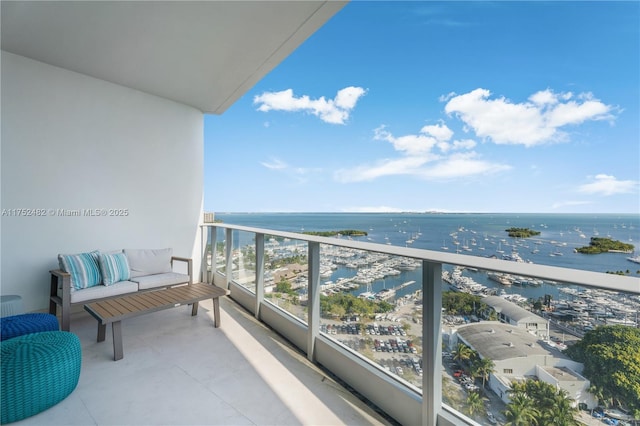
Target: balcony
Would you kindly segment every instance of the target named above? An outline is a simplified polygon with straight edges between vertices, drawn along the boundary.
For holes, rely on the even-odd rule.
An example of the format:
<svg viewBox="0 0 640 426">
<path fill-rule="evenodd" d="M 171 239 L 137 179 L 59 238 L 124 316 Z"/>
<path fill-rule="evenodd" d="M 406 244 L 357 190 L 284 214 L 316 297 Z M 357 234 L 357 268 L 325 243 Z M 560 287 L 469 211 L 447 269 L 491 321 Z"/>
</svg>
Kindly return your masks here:
<svg viewBox="0 0 640 426">
<path fill-rule="evenodd" d="M 68 398 L 50 409 L 15 424 L 26 425 L 78 425 L 97 424 L 101 425 L 168 424 L 174 425 L 337 424 L 383 425 L 389 423 L 324 372 L 310 362 L 284 339 L 256 320 L 233 300 L 223 299 L 221 303 L 221 328 L 214 328 L 212 304 L 210 300 L 201 303 L 198 315 L 192 318 L 190 308 L 183 307 L 141 316 L 123 323 L 124 358 L 114 363 L 110 329 L 104 342 L 96 343 L 97 322 L 84 311 L 72 314 L 72 331 L 80 337 L 83 357 L 80 380 L 77 388 Z"/>
<path fill-rule="evenodd" d="M 198 316 L 191 318 L 189 309 L 177 308 L 127 320 L 123 323 L 124 359 L 113 363 L 110 332 L 105 342 L 96 343 L 97 323 L 82 310 L 72 315 L 72 331 L 79 335 L 83 349 L 83 366 L 79 385 L 69 398 L 51 409 L 21 422 L 27 424 L 391 424 L 478 424 L 460 412 L 462 407 L 452 408 L 443 402 L 442 319 L 441 310 L 442 271 L 444 265 L 455 265 L 521 275 L 592 288 L 621 291 L 634 295 L 640 294 L 637 279 L 596 273 L 384 245 L 223 224 L 202 226 L 203 258 L 201 276 L 231 290 L 231 298 L 222 300 L 222 327 L 214 328 L 211 302 L 203 302 Z M 420 358 L 423 374 L 405 374 L 372 361 L 363 348 L 351 347 L 341 334 L 335 335 L 326 327 L 331 322 L 320 309 L 321 256 L 336 249 L 361 251 L 376 255 L 401 257 L 406 264 L 421 267 L 422 319 L 411 330 L 418 330 L 421 351 L 407 356 Z M 301 256 L 309 259 L 305 267 L 307 297 L 302 310 L 265 293 L 265 282 L 275 271 L 264 269 L 265 257 L 279 241 L 294 244 Z M 253 253 L 249 262 L 238 261 L 243 249 Z"/>
</svg>

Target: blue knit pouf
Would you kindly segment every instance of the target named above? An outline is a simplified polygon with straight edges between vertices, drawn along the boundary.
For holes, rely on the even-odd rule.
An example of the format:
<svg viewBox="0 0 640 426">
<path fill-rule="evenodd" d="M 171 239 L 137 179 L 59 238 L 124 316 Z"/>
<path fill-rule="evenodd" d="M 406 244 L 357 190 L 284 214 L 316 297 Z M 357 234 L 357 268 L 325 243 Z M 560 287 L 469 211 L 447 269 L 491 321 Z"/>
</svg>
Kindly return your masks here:
<svg viewBox="0 0 640 426">
<path fill-rule="evenodd" d="M 2 341 L 27 334 L 31 333 L 47 331 L 59 331 L 59 324 L 56 316 L 45 313 L 27 313 L 1 318 L 0 319 L 0 341 Z"/>
<path fill-rule="evenodd" d="M 79 380 L 81 365 L 81 348 L 79 338 L 74 334 L 61 330 L 27 334 L 0 342 L 1 384 L 2 382 L 0 420 L 2 424 L 18 421 L 39 413 L 55 405 L 66 398 L 76 387 Z"/>
</svg>

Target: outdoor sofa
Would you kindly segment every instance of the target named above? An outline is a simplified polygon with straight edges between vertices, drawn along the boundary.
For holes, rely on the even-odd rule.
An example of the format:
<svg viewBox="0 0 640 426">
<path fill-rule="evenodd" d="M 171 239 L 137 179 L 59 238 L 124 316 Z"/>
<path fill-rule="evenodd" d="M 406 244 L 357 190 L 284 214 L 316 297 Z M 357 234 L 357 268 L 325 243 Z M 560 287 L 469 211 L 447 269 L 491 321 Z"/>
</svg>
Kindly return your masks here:
<svg viewBox="0 0 640 426">
<path fill-rule="evenodd" d="M 49 313 L 55 315 L 59 306 L 61 318 L 61 329 L 69 332 L 71 307 L 80 304 L 85 304 L 126 294 L 193 283 L 192 272 L 192 259 L 174 256 L 171 248 L 163 249 L 128 249 L 105 252 L 95 251 L 76 254 L 62 254 L 58 255 L 59 269 L 51 270 L 50 299 Z M 174 262 L 182 262 L 186 264 L 186 274 L 182 272 L 174 272 Z"/>
</svg>

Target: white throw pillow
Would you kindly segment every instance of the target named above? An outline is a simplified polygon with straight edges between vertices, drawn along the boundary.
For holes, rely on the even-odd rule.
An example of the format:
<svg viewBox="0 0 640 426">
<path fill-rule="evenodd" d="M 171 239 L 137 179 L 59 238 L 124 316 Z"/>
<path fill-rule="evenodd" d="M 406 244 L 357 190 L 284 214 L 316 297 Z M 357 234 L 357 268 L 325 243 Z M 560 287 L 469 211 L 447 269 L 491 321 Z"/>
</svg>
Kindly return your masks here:
<svg viewBox="0 0 640 426">
<path fill-rule="evenodd" d="M 129 277 L 133 278 L 141 276 L 172 272 L 171 264 L 172 248 L 167 248 L 165 249 L 125 249 L 124 252 L 128 260 L 131 273 Z"/>
</svg>

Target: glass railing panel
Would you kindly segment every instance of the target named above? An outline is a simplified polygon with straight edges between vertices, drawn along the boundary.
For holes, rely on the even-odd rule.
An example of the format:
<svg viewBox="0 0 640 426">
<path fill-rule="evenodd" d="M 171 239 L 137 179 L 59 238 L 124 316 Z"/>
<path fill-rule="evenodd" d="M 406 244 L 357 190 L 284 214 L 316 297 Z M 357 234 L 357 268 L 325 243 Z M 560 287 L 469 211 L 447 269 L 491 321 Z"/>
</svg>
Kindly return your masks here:
<svg viewBox="0 0 640 426">
<path fill-rule="evenodd" d="M 296 240 L 275 236 L 265 235 L 264 297 L 265 301 L 274 305 L 298 318 L 308 324 L 308 311 L 306 306 L 308 279 L 308 242 L 301 240 Z"/>
<path fill-rule="evenodd" d="M 213 282 L 213 273 L 215 269 L 214 261 L 215 257 L 215 245 L 212 240 L 213 240 L 213 230 L 216 228 L 208 227 L 202 227 L 203 237 L 203 245 L 204 243 L 202 263 L 203 278 L 205 282 L 209 283 Z"/>
<path fill-rule="evenodd" d="M 223 275 L 226 275 L 226 228 L 218 228 L 215 239 L 215 243 L 213 247 L 212 262 L 215 271 Z"/>
<path fill-rule="evenodd" d="M 321 333 L 336 340 L 367 358 L 394 376 L 400 377 L 418 388 L 422 387 L 422 331 L 421 327 L 422 307 L 421 289 L 422 285 L 421 262 L 415 259 L 374 252 L 341 247 L 321 245 L 321 310 Z"/>
<path fill-rule="evenodd" d="M 582 364 L 569 359 L 563 351 L 583 338 L 586 333 L 600 326 L 618 324 L 637 327 L 640 302 L 636 295 L 601 289 L 581 287 L 577 285 L 525 276 L 446 265 L 443 269 L 443 402 L 483 424 L 490 424 L 492 418 L 505 423 L 507 419 L 504 414 L 508 408 L 510 387 L 511 383 L 547 373 L 538 371 L 536 357 L 545 356 L 544 367 L 550 372 L 546 382 L 557 380 L 558 386 L 563 388 L 564 375 L 576 379 L 566 389 L 573 405 L 591 405 L 595 402 L 580 389 L 585 378 L 580 376 Z M 480 360 L 485 358 L 492 360 L 481 367 Z"/>
<path fill-rule="evenodd" d="M 499 354 L 517 348 L 524 351 L 527 347 L 547 351 L 542 365 L 564 355 L 564 366 L 574 367 L 577 382 L 582 380 L 580 366 L 561 352 L 597 326 L 618 324 L 637 328 L 640 309 L 640 297 L 626 281 L 620 286 L 632 294 L 611 290 L 616 279 L 604 277 L 602 283 L 610 289 L 597 288 L 597 277 L 585 276 L 585 287 L 562 281 L 575 279 L 569 270 L 539 270 L 545 279 L 517 274 L 512 271 L 532 273 L 537 267 L 520 266 L 519 261 L 496 263 L 492 260 L 477 262 L 461 257 L 459 262 L 476 265 L 478 269 L 442 263 L 442 402 L 482 424 L 505 423 L 510 377 L 530 377 L 538 374 L 536 365 L 528 369 L 519 365 L 529 357 L 524 355 L 510 367 L 495 352 L 482 357 L 493 360 L 493 371 L 484 377 L 475 363 L 482 351 L 482 344 L 475 348 L 473 338 L 485 333 L 491 342 L 503 339 Z M 422 341 L 423 306 L 428 306 L 433 294 L 426 294 L 427 305 L 422 304 L 422 261 L 392 254 L 368 251 L 331 244 L 320 244 L 320 333 L 343 344 L 386 371 L 400 383 L 408 382 L 413 389 L 422 387 L 422 366 Z M 265 235 L 265 300 L 307 322 L 306 297 L 308 278 L 306 274 L 308 246 L 306 241 Z M 225 230 L 219 229 L 216 253 L 225 254 Z M 518 325 L 509 312 L 514 307 L 524 311 L 525 322 Z M 485 265 L 513 272 L 508 274 L 482 269 Z M 479 354 L 468 357 L 460 343 Z M 479 325 L 485 329 L 465 333 L 464 329 Z M 234 245 L 244 237 L 233 233 Z M 252 257 L 248 247 L 242 257 Z M 289 270 L 283 281 L 281 273 Z M 433 256 L 425 252 L 425 260 Z"/>
<path fill-rule="evenodd" d="M 233 282 L 241 286 L 254 293 L 255 293 L 256 273 L 256 256 L 255 233 L 243 231 L 235 231 L 233 236 L 234 248 L 232 256 L 233 270 Z"/>
</svg>

